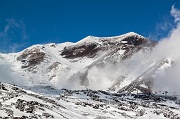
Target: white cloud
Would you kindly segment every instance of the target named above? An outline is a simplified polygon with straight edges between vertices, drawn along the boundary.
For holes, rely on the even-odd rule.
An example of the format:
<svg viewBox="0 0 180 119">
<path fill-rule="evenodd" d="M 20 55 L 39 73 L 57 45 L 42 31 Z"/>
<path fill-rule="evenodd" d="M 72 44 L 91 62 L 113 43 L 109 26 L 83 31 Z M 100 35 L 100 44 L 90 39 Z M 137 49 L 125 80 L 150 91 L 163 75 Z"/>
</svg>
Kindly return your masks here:
<svg viewBox="0 0 180 119">
<path fill-rule="evenodd" d="M 179 55 L 180 47 L 180 10 L 176 9 L 173 5 L 172 8 L 170 12 L 171 14 L 174 18 L 175 24 L 176 22 L 176 27 L 172 28 L 169 32 L 168 36 L 165 38 L 161 39 L 161 40 L 157 46 L 155 48 L 152 54 L 151 54 L 153 58 L 157 59 L 160 58 L 169 58 L 173 60 L 174 62 L 174 63 L 173 67 L 170 68 L 165 71 L 164 76 L 160 76 L 156 77 L 156 79 L 154 85 L 154 89 L 163 91 L 166 90 L 170 93 L 172 94 L 175 92 L 177 93 L 175 94 L 180 94 L 180 72 L 179 74 L 180 68 L 180 53 Z"/>
<path fill-rule="evenodd" d="M 176 9 L 173 4 L 170 14 L 171 12 L 171 15 L 175 18 L 175 22 L 180 22 L 180 10 Z"/>
<path fill-rule="evenodd" d="M 0 81 L 3 82 L 13 84 L 17 84 L 21 86 L 24 86 L 29 84 L 30 83 L 26 81 L 28 80 L 24 80 L 24 78 L 16 72 L 11 69 L 11 64 L 9 64 L 6 62 L 4 62 L 1 58 L 0 61 L 1 62 L 0 65 L 1 69 L 0 67 Z"/>
</svg>

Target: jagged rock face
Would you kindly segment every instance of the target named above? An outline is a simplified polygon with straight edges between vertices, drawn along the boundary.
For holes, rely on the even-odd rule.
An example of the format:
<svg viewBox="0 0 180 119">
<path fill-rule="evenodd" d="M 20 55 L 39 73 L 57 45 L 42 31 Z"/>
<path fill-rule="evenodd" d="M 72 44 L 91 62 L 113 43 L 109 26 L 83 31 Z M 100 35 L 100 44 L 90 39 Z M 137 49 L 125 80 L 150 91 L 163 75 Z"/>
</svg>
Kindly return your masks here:
<svg viewBox="0 0 180 119">
<path fill-rule="evenodd" d="M 118 38 L 111 39 L 107 38 L 103 38 L 99 39 L 99 42 L 93 42 L 88 43 L 78 44 L 74 46 L 66 47 L 62 50 L 61 55 L 65 57 L 66 58 L 68 58 L 73 59 L 71 58 L 86 57 L 84 56 L 88 57 L 92 58 L 92 57 L 96 56 L 97 53 L 101 51 L 106 51 L 111 49 L 111 50 L 115 49 L 119 47 L 121 47 L 126 50 L 133 49 L 131 48 L 137 49 L 134 51 L 137 51 L 141 49 L 143 47 L 148 46 L 146 47 L 151 47 L 155 45 L 156 43 L 155 41 L 151 41 L 145 38 L 141 37 L 137 35 L 133 35 L 135 36 L 131 36 L 127 37 L 120 41 L 117 41 Z"/>
</svg>

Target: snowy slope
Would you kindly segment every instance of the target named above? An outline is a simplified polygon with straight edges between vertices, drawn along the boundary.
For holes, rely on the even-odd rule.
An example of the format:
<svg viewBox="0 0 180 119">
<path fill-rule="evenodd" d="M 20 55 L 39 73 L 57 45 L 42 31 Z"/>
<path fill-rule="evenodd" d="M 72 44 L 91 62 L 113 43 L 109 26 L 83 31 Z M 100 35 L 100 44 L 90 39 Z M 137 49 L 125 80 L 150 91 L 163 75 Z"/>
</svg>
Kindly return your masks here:
<svg viewBox="0 0 180 119">
<path fill-rule="evenodd" d="M 30 89 L 38 93 L 34 93 L 31 91 L 24 90 L 16 86 L 10 85 L 5 83 L 1 83 L 0 96 L 0 118 L 21 118 L 30 119 L 34 118 L 39 119 L 82 119 L 128 119 L 132 118 L 141 119 L 146 118 L 155 119 L 153 118 L 160 119 L 164 119 L 171 118 L 178 119 L 180 116 L 179 110 L 180 108 L 179 102 L 173 100 L 161 98 L 154 96 L 149 97 L 149 100 L 145 99 L 148 95 L 125 95 L 107 92 L 103 91 L 83 90 L 66 90 L 68 89 L 57 90 L 50 87 L 33 87 Z M 48 90 L 49 94 L 42 94 L 38 94 L 40 88 L 42 89 L 42 93 Z"/>
</svg>

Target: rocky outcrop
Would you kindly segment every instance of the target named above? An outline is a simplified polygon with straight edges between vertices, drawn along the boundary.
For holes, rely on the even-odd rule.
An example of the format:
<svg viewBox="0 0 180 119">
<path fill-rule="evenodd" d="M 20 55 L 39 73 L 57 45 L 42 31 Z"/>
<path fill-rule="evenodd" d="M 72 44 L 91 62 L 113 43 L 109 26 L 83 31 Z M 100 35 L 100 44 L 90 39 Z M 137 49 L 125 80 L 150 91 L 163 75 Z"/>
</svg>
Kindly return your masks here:
<svg viewBox="0 0 180 119">
<path fill-rule="evenodd" d="M 45 60 L 45 53 L 41 51 L 40 47 L 35 47 L 31 49 L 27 49 L 20 54 L 17 58 L 17 61 L 21 61 L 22 65 L 21 68 L 29 68 L 27 69 L 31 71 L 32 70 L 34 70 L 32 69 L 36 67 L 35 66 L 39 64 Z"/>
<path fill-rule="evenodd" d="M 72 58 L 70 59 L 74 58 L 83 57 L 85 56 L 90 57 L 90 58 L 95 56 L 96 54 L 96 53 L 101 49 L 96 46 L 99 46 L 95 43 L 90 43 L 86 44 L 83 44 L 79 46 L 68 48 L 70 47 L 66 47 L 62 50 L 61 55 L 65 57 L 63 58 Z"/>
<path fill-rule="evenodd" d="M 75 45 L 70 46 L 66 47 L 61 51 L 61 55 L 65 57 L 63 58 L 69 58 L 69 59 L 81 57 L 89 57 L 91 58 L 95 56 L 98 52 L 103 51 L 113 50 L 119 47 L 123 47 L 123 49 L 127 49 L 128 50 L 133 48 L 137 48 L 136 49 L 134 52 L 139 50 L 144 47 L 152 47 L 157 43 L 154 41 L 152 41 L 145 38 L 136 34 L 134 35 L 128 36 L 124 38 L 119 38 L 121 39 L 119 42 L 118 38 L 111 38 L 113 39 L 107 38 L 99 38 L 99 40 L 92 42 L 91 41 L 90 43 L 91 39 L 90 37 L 89 40 L 89 44 L 88 41 L 83 43 L 78 43 Z"/>
</svg>

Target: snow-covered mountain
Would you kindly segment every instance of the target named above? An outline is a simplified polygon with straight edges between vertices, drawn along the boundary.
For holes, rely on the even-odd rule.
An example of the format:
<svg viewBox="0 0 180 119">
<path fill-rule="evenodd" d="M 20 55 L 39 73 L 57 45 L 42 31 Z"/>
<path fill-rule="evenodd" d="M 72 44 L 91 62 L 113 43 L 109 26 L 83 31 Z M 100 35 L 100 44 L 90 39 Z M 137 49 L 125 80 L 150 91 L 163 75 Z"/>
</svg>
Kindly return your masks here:
<svg viewBox="0 0 180 119">
<path fill-rule="evenodd" d="M 8 117 L 35 118 L 73 118 L 81 119 L 88 118 L 104 119 L 109 118 L 153 118 L 158 116 L 158 118 L 171 117 L 178 118 L 179 110 L 179 102 L 170 96 L 168 100 L 161 94 L 155 95 L 148 97 L 144 94 L 151 94 L 157 91 L 154 83 L 158 77 L 162 77 L 164 72 L 165 72 L 174 65 L 174 61 L 166 57 L 155 57 L 151 55 L 153 51 L 152 50 L 157 43 L 133 32 L 132 32 L 118 36 L 110 37 L 101 37 L 89 36 L 75 43 L 68 42 L 59 44 L 51 43 L 42 45 L 34 45 L 17 53 L 0 54 L 0 81 L 3 82 L 4 89 L 1 88 L 1 104 L 0 117 Z M 168 116 L 164 114 L 165 110 L 169 114 Z M 140 96 L 136 93 L 145 93 Z M 149 98 L 148 102 L 143 97 Z M 144 106 L 144 104 L 149 106 Z"/>
</svg>

